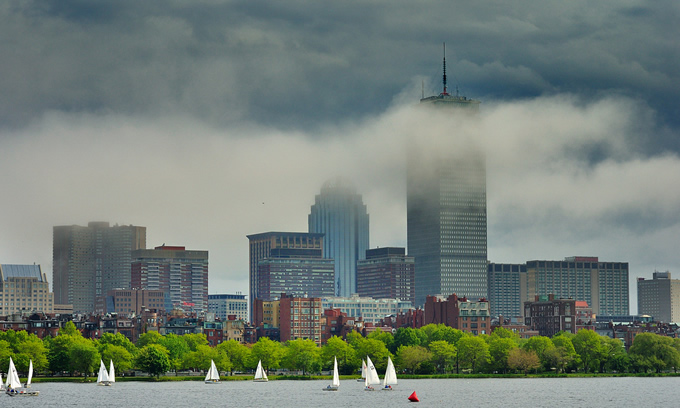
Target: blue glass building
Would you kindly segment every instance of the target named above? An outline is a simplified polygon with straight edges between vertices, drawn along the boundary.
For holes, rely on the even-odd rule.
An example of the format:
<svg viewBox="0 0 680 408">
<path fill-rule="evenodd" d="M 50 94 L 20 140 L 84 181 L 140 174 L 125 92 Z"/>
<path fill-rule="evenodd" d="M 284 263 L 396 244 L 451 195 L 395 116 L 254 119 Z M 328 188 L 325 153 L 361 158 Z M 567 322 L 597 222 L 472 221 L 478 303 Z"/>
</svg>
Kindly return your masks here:
<svg viewBox="0 0 680 408">
<path fill-rule="evenodd" d="M 336 178 L 325 183 L 321 189 L 321 193 L 315 197 L 315 203 L 311 207 L 311 211 L 308 217 L 309 233 L 325 233 L 324 244 L 324 256 L 335 260 L 335 292 L 336 296 L 348 297 L 357 292 L 356 281 L 356 275 L 357 261 L 365 259 L 365 253 L 369 248 L 369 217 L 366 207 L 363 203 L 361 195 L 357 194 L 355 187 L 349 182 L 340 178 Z"/>
</svg>

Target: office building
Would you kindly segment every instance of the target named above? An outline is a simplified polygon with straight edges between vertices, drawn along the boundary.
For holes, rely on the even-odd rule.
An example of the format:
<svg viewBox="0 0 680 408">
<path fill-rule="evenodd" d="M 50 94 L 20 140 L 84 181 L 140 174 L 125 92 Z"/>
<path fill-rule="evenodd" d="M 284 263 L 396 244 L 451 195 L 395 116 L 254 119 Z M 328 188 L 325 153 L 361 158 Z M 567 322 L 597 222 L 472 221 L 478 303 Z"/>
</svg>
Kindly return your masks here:
<svg viewBox="0 0 680 408">
<path fill-rule="evenodd" d="M 412 309 L 412 303 L 406 300 L 392 299 L 375 299 L 368 297 L 360 297 L 357 293 L 349 297 L 327 297 L 322 299 L 322 306 L 324 310 L 333 309 L 337 309 L 349 316 L 360 318 L 365 322 L 376 325 L 383 319 L 388 316 L 394 316 Z"/>
<path fill-rule="evenodd" d="M 521 290 L 522 284 L 526 285 L 526 264 L 509 264 L 489 263 L 487 272 L 488 296 L 491 316 L 495 317 L 502 316 L 506 318 L 522 316 L 522 303 L 525 299 L 521 297 Z"/>
<path fill-rule="evenodd" d="M 188 250 L 183 246 L 167 246 L 163 245 L 150 249 L 141 249 L 132 252 L 132 271 L 131 288 L 138 289 L 161 291 L 165 294 L 166 302 L 166 310 L 177 308 L 199 312 L 208 310 L 208 251 L 194 250 Z"/>
<path fill-rule="evenodd" d="M 414 258 L 405 255 L 405 248 L 386 247 L 366 250 L 366 259 L 358 261 L 357 268 L 357 292 L 360 296 L 371 297 L 376 299 L 384 298 L 405 300 L 415 304 L 415 273 L 414 269 L 415 263 Z"/>
<path fill-rule="evenodd" d="M 638 304 L 638 315 L 650 315 L 656 321 L 666 323 L 680 323 L 680 280 L 676 279 L 671 279 L 671 273 L 668 271 L 664 272 L 653 272 L 653 279 L 638 278 L 637 284 Z"/>
<path fill-rule="evenodd" d="M 0 266 L 0 315 L 5 316 L 14 313 L 30 313 L 34 312 L 53 313 L 54 295 L 49 290 L 49 286 L 46 276 L 39 265 L 19 265 L 5 264 Z"/>
<path fill-rule="evenodd" d="M 260 279 L 258 270 L 260 261 L 270 257 L 273 250 L 277 257 L 284 257 L 293 255 L 298 256 L 305 255 L 320 258 L 324 258 L 323 247 L 323 234 L 288 232 L 267 232 L 246 236 L 249 240 L 249 310 L 250 320 L 253 321 L 253 307 L 254 301 L 259 295 L 259 287 Z"/>
<path fill-rule="evenodd" d="M 604 314 L 609 315 L 629 315 L 629 267 L 627 262 L 600 262 L 598 257 L 589 257 L 577 256 L 567 258 L 563 261 L 531 260 L 527 262 L 526 283 L 522 289 L 522 300 L 531 301 L 537 296 L 546 296 L 552 294 L 557 298 L 570 298 L 588 303 L 596 315 Z"/>
<path fill-rule="evenodd" d="M 415 257 L 416 306 L 423 306 L 428 295 L 440 295 L 447 296 L 454 293 L 474 299 L 487 298 L 487 215 L 485 154 L 470 135 L 459 135 L 455 127 L 442 141 L 442 135 L 430 131 L 425 127 L 409 146 L 407 160 L 407 237 L 408 255 Z M 446 67 L 444 59 L 443 93 L 421 99 L 421 105 L 439 113 L 443 111 L 458 119 L 466 120 L 477 112 L 480 102 L 463 96 L 448 94 L 446 84 Z"/>
<path fill-rule="evenodd" d="M 103 312 L 105 295 L 110 290 L 122 288 L 129 289 L 131 277 L 131 251 L 146 248 L 146 228 L 137 226 L 109 226 L 109 222 L 90 222 L 87 227 L 74 225 L 53 227 L 53 286 L 55 303 L 73 305 L 74 312 L 88 313 Z"/>
<path fill-rule="evenodd" d="M 325 234 L 324 243 L 324 256 L 335 260 L 335 286 L 334 295 L 339 296 L 349 296 L 357 291 L 356 273 L 357 261 L 365 258 L 365 251 L 369 249 L 369 215 L 360 195 L 356 193 L 355 187 L 341 177 L 327 182 L 322 186 L 320 194 L 315 196 L 315 202 L 308 217 L 308 224 L 309 232 Z"/>
<path fill-rule="evenodd" d="M 235 316 L 235 319 L 240 320 L 248 321 L 248 303 L 245 295 L 238 292 L 235 294 L 218 294 L 208 295 L 208 311 L 223 321 L 228 320 L 228 316 Z"/>
<path fill-rule="evenodd" d="M 164 292 L 159 290 L 127 289 L 117 289 L 108 291 L 106 295 L 104 313 L 116 313 L 126 315 L 140 315 L 146 310 L 166 311 L 165 307 L 166 301 Z"/>
</svg>

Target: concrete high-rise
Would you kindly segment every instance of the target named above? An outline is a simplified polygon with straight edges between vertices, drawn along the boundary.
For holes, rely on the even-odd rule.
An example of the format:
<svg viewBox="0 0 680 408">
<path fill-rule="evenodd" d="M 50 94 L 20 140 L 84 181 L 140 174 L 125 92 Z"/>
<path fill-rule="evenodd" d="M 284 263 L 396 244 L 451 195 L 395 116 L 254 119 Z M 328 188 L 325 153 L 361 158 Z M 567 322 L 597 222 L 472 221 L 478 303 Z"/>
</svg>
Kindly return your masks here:
<svg viewBox="0 0 680 408">
<path fill-rule="evenodd" d="M 378 299 L 382 298 L 405 300 L 415 303 L 414 258 L 405 255 L 405 248 L 387 247 L 366 250 L 366 259 L 358 261 L 357 272 L 357 293 L 362 296 Z"/>
<path fill-rule="evenodd" d="M 407 165 L 407 238 L 408 254 L 415 259 L 416 306 L 423 306 L 427 295 L 440 295 L 446 297 L 454 293 L 475 300 L 487 296 L 487 217 L 485 153 L 468 134 L 457 134 L 454 127 L 449 135 L 444 135 L 445 140 L 431 140 L 432 136 L 439 138 L 443 135 L 433 135 L 424 130 L 423 134 L 414 139 L 408 150 Z M 448 94 L 446 84 L 446 67 L 444 58 L 443 93 L 421 99 L 420 104 L 438 113 L 446 112 L 459 119 L 466 120 L 477 112 L 480 102 L 455 94 Z"/>
<path fill-rule="evenodd" d="M 667 323 L 676 323 L 680 322 L 680 280 L 676 279 L 671 279 L 671 273 L 667 271 L 665 272 L 654 272 L 652 280 L 642 278 L 638 278 L 637 284 L 638 302 L 638 316 L 643 314 L 652 316 L 655 321 Z"/>
<path fill-rule="evenodd" d="M 36 312 L 53 313 L 54 309 L 53 297 L 53 293 L 49 292 L 49 285 L 46 276 L 39 265 L 0 265 L 0 315 L 7 316 L 13 313 L 27 313 Z"/>
<path fill-rule="evenodd" d="M 527 299 L 522 298 L 522 288 L 526 286 L 526 273 L 527 269 L 526 264 L 510 264 L 488 263 L 488 298 L 490 305 L 490 312 L 492 317 L 502 316 L 508 318 L 522 316 L 522 302 Z"/>
<path fill-rule="evenodd" d="M 208 311 L 208 277 L 209 255 L 208 251 L 194 250 L 187 250 L 182 246 L 167 246 L 163 245 L 150 249 L 142 249 L 132 252 L 132 270 L 131 287 L 135 289 L 141 289 L 153 291 L 161 291 L 165 294 L 166 304 L 166 311 L 176 307 L 194 311 Z"/>
<path fill-rule="evenodd" d="M 315 202 L 308 217 L 308 224 L 309 232 L 325 234 L 324 243 L 324 251 L 325 257 L 335 259 L 335 292 L 337 296 L 348 297 L 357 292 L 356 273 L 357 261 L 365 259 L 365 253 L 369 248 L 369 217 L 366 207 L 363 203 L 361 195 L 357 194 L 355 187 L 347 181 L 338 178 L 327 182 L 322 186 L 320 194 L 315 196 Z"/>
<path fill-rule="evenodd" d="M 323 238 L 324 234 L 305 233 L 297 232 L 268 232 L 256 234 L 248 235 L 249 245 L 249 314 L 252 322 L 254 317 L 253 312 L 254 301 L 260 296 L 260 283 L 259 268 L 260 262 L 271 257 L 273 252 L 277 258 L 309 256 L 323 258 L 324 254 Z"/>
<path fill-rule="evenodd" d="M 137 226 L 109 226 L 109 222 L 90 222 L 87 227 L 74 225 L 53 227 L 53 283 L 55 304 L 72 304 L 74 312 L 84 313 L 103 312 L 105 294 L 110 290 L 130 287 L 131 271 L 131 252 L 146 247 L 146 228 Z"/>
</svg>

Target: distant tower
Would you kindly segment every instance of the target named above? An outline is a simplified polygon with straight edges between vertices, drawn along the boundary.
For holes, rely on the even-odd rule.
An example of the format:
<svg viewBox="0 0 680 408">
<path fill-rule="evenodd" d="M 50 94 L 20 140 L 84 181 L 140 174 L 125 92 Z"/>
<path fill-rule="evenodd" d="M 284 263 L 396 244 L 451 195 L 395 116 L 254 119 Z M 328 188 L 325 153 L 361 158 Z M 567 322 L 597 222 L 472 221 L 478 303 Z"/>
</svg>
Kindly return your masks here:
<svg viewBox="0 0 680 408">
<path fill-rule="evenodd" d="M 450 148 L 434 147 L 429 143 L 426 129 L 408 149 L 407 172 L 407 235 L 408 255 L 415 257 L 416 306 L 423 306 L 427 295 L 441 295 L 445 297 L 454 294 L 474 300 L 487 296 L 487 219 L 486 196 L 486 169 L 484 152 L 478 147 L 471 147 L 462 141 L 470 138 L 461 137 L 459 130 L 453 127 L 445 142 L 452 142 Z M 445 52 L 443 66 L 443 91 L 438 95 L 420 99 L 421 104 L 441 109 L 451 110 L 452 115 L 477 112 L 481 102 L 457 95 L 449 95 L 447 88 Z"/>
<path fill-rule="evenodd" d="M 327 182 L 322 186 L 320 195 L 316 195 L 315 202 L 308 217 L 309 233 L 325 233 L 324 244 L 324 257 L 335 259 L 335 292 L 337 296 L 348 297 L 357 292 L 356 279 L 357 260 L 365 259 L 365 253 L 369 246 L 369 215 L 360 195 L 356 193 L 355 187 L 350 183 L 339 178 Z"/>
</svg>

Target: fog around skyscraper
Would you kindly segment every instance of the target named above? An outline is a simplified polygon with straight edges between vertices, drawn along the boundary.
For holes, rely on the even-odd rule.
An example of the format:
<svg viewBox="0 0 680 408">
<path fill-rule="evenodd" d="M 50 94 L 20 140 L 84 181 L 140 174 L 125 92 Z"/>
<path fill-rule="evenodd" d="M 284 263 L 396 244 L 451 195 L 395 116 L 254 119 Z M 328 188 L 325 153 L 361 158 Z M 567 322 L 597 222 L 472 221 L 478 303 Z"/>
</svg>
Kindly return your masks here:
<svg viewBox="0 0 680 408">
<path fill-rule="evenodd" d="M 339 174 L 355 183 L 371 216 L 371 245 L 406 247 L 406 141 L 414 133 L 448 137 L 433 143 L 462 143 L 452 132 L 464 126 L 446 115 L 417 109 L 420 97 L 440 90 L 442 41 L 447 41 L 450 87 L 482 102 L 476 127 L 487 153 L 488 254 L 491 261 L 509 263 L 587 254 L 630 263 L 631 280 L 658 270 L 676 270 L 680 264 L 676 242 L 680 232 L 680 190 L 675 188 L 680 170 L 679 75 L 675 2 L 665 1 L 637 5 L 609 3 L 590 8 L 580 2 L 538 6 L 531 2 L 519 2 L 510 9 L 490 9 L 480 3 L 415 5 L 411 2 L 353 7 L 292 1 L 274 5 L 152 0 L 143 2 L 16 2 L 0 7 L 0 34 L 13 40 L 1 44 L 3 74 L 0 78 L 0 182 L 3 200 L 0 209 L 0 262 L 8 264 L 40 263 L 50 279 L 53 226 L 101 221 L 147 227 L 147 246 L 179 244 L 210 251 L 210 292 L 248 291 L 248 234 L 266 231 L 306 231 L 309 208 L 324 181 Z"/>
</svg>

